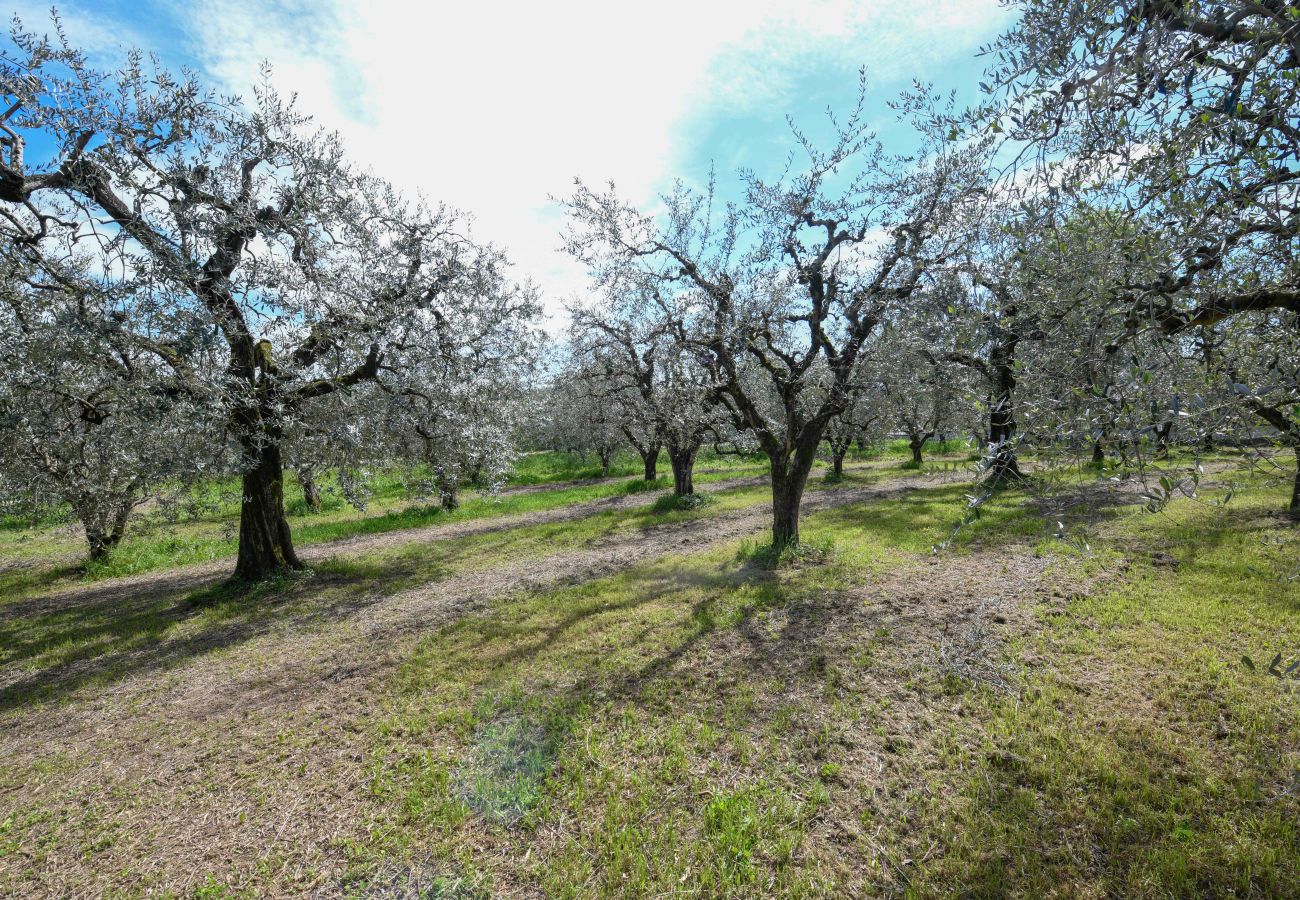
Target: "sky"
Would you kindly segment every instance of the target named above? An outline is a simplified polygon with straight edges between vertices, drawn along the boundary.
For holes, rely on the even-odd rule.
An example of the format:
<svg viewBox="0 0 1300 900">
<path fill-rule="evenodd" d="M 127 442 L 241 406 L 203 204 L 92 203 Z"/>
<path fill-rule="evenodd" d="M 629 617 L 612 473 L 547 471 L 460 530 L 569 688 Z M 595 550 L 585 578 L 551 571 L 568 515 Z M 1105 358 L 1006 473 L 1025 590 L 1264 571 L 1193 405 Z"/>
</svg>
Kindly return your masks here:
<svg viewBox="0 0 1300 900">
<path fill-rule="evenodd" d="M 802 0 L 795 4 L 773 0 L 663 0 L 656 3 L 582 2 L 428 2 L 375 0 L 71 0 L 58 4 L 66 31 L 102 67 L 115 67 L 132 46 L 154 53 L 169 67 L 190 67 L 220 90 L 248 95 L 268 60 L 277 89 L 298 95 L 300 108 L 342 134 L 353 158 L 403 188 L 472 213 L 477 236 L 507 248 L 520 276 L 532 277 L 541 286 L 552 332 L 564 326 L 563 304 L 587 290 L 584 272 L 559 251 L 563 216 L 553 198 L 567 196 L 577 175 L 594 186 L 613 180 L 623 197 L 649 207 L 676 177 L 698 184 L 714 166 L 723 192 L 735 184 L 736 167 L 778 173 L 793 145 L 786 116 L 815 133 L 829 109 L 848 111 L 856 97 L 859 67 L 868 70 L 870 119 L 887 145 L 908 139 L 885 103 L 917 79 L 973 102 L 984 63 L 976 54 L 1011 22 L 997 0 Z M 31 28 L 48 23 L 48 3 L 10 0 L 10 8 Z"/>
</svg>

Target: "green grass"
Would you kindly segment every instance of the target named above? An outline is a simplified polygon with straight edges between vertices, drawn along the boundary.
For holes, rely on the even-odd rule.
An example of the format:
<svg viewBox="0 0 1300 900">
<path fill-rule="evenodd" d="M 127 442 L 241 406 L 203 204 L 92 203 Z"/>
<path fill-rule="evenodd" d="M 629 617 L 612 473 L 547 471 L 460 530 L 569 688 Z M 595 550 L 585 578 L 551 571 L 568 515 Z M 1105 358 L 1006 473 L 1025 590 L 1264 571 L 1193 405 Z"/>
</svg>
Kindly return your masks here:
<svg viewBox="0 0 1300 900">
<path fill-rule="evenodd" d="M 598 579 L 517 595 L 422 634 L 352 722 L 365 768 L 365 828 L 335 846 L 347 861 L 342 890 L 372 896 L 416 872 L 452 895 L 665 896 L 688 890 L 704 896 L 1289 896 L 1300 864 L 1300 727 L 1295 686 L 1264 671 L 1273 654 L 1300 657 L 1300 537 L 1280 515 L 1284 486 L 1257 476 L 1224 508 L 1179 499 L 1157 516 L 1113 506 L 1090 526 L 1091 553 L 1051 537 L 1056 524 L 1032 510 L 1028 492 L 1009 488 L 987 501 L 978 520 L 959 530 L 968 483 L 921 487 L 893 498 L 804 516 L 804 552 L 766 555 L 759 536 L 669 554 Z M 770 492 L 764 484 L 718 492 L 701 508 L 679 509 L 668 494 L 652 505 L 346 556 L 303 576 L 248 588 L 231 585 L 110 596 L 93 607 L 0 606 L 0 661 L 47 678 L 4 693 L 5 726 L 19 726 L 30 705 L 130 677 L 149 677 L 285 625 L 306 629 L 393 593 L 509 561 L 588 547 L 596 540 L 766 503 Z M 1013 670 L 1014 694 L 966 682 L 934 662 L 945 634 L 925 607 L 959 602 L 963 578 L 943 580 L 949 566 L 996 573 L 1014 555 L 1042 560 L 1048 574 L 1034 588 L 1033 627 L 991 652 Z M 39 804 L 0 822 L 0 862 L 39 832 L 93 848 L 111 838 L 111 825 L 92 820 L 49 823 Z M 209 897 L 296 891 L 294 847 L 281 847 L 282 865 L 192 872 Z M 328 709 L 285 740 L 336 739 Z M 519 502 L 592 489 L 637 490 L 627 481 L 516 495 Z M 843 479 L 864 484 L 899 473 L 888 464 Z M 197 747 L 221 758 L 228 731 Z M 1090 579 L 1092 587 L 1066 598 L 1053 588 Z M 31 784 L 34 774 L 9 771 L 0 786 Z M 288 778 L 269 757 L 257 780 Z M 1086 487 L 1097 473 L 1074 471 L 1068 479 Z"/>
<path fill-rule="evenodd" d="M 1023 694 L 1012 698 L 918 668 L 910 686 L 938 709 L 963 708 L 966 719 L 939 715 L 934 733 L 886 740 L 902 756 L 925 743 L 946 761 L 926 782 L 906 768 L 884 779 L 854 765 L 844 735 L 889 705 L 852 673 L 908 666 L 909 648 L 891 646 L 888 634 L 848 634 L 840 644 L 787 650 L 801 700 L 789 703 L 790 681 L 772 681 L 735 652 L 736 637 L 860 587 L 870 575 L 921 565 L 961 515 L 958 486 L 929 489 L 867 508 L 841 508 L 807 518 L 808 542 L 835 549 L 802 566 L 755 567 L 753 549 L 742 544 L 637 567 L 623 574 L 513 603 L 430 636 L 404 668 L 375 731 L 375 795 L 395 816 L 383 839 L 354 851 L 356 871 L 419 846 L 483 887 L 529 883 L 554 896 L 660 896 L 688 883 L 711 895 L 780 896 L 875 893 L 885 884 L 918 896 L 1187 895 L 1286 895 L 1300 861 L 1293 776 L 1299 732 L 1293 696 L 1280 682 L 1239 666 L 1237 656 L 1300 646 L 1300 597 L 1278 577 L 1294 561 L 1295 539 L 1258 515 L 1278 504 L 1277 491 L 1257 487 L 1228 515 L 1183 501 L 1167 517 L 1117 512 L 1098 557 L 1082 561 L 1008 490 L 959 536 L 955 553 L 994 552 L 1006 541 L 1027 542 L 1073 566 L 1116 565 L 1125 553 L 1161 547 L 1181 560 L 1178 569 L 1138 562 L 1127 576 L 1043 624 L 1041 635 L 1012 651 L 1052 662 L 1026 674 Z M 526 809 L 514 825 L 486 823 L 453 789 L 457 760 L 473 753 L 481 730 L 521 716 L 546 723 L 546 775 L 531 767 Z M 826 820 L 856 811 L 872 842 L 827 843 Z M 901 792 L 911 812 L 905 819 L 879 818 L 860 798 L 881 790 Z M 870 875 L 874 849 L 883 843 L 885 867 Z M 903 859 L 915 845 L 931 851 L 920 864 Z M 1214 738 L 1219 712 L 1230 722 L 1228 736 Z M 516 864 L 521 844 L 534 847 L 533 860 Z M 475 850 L 459 843 L 472 820 Z M 539 857 L 533 835 L 550 835 Z"/>
<path fill-rule="evenodd" d="M 961 761 L 974 771 L 956 807 L 931 820 L 951 849 L 924 872 L 925 891 L 940 894 L 959 889 L 971 896 L 1044 896 L 1060 892 L 1117 896 L 1283 896 L 1293 893 L 1300 868 L 1300 726 L 1293 685 L 1240 664 L 1239 657 L 1300 656 L 1300 584 L 1296 580 L 1296 531 L 1269 514 L 1283 497 L 1278 490 L 1255 490 L 1221 511 L 1187 502 L 1177 503 L 1168 515 L 1129 519 L 1112 532 L 1116 548 L 1136 554 L 1137 562 L 1108 588 L 1050 621 L 1031 651 L 1053 663 L 1022 698 L 987 703 L 988 739 L 978 756 Z"/>
<path fill-rule="evenodd" d="M 388 594 L 462 572 L 509 560 L 518 561 L 583 547 L 602 537 L 730 512 L 763 503 L 770 494 L 765 484 L 714 492 L 705 503 L 683 507 L 678 504 L 655 504 L 629 509 L 599 511 L 580 518 L 464 535 L 436 542 L 400 543 L 383 551 L 319 563 L 312 572 L 255 585 L 221 582 L 199 590 L 172 587 L 166 579 L 152 587 L 125 593 L 109 592 L 101 601 L 50 610 L 42 605 L 39 588 L 48 588 L 48 573 L 33 573 L 0 604 L 10 614 L 0 619 L 0 665 L 17 663 L 37 674 L 34 681 L 0 689 L 0 710 L 58 698 L 77 688 L 111 683 L 143 666 L 165 669 L 187 661 L 195 655 L 241 642 L 288 618 L 312 610 L 323 616 L 379 589 Z M 62 674 L 65 666 L 87 660 L 95 663 L 73 674 Z M 852 476 L 864 485 L 879 476 L 868 474 Z M 521 495 L 509 499 L 525 502 L 547 495 Z M 68 569 L 67 578 L 77 578 L 76 569 Z M 596 488 L 574 488 L 582 493 Z"/>
<path fill-rule="evenodd" d="M 775 569 L 754 563 L 754 546 L 741 542 L 635 567 L 622 574 L 512 602 L 486 615 L 467 618 L 423 641 L 396 679 L 389 707 L 374 727 L 374 794 L 395 816 L 379 842 L 353 850 L 358 872 L 419 848 L 437 847 L 436 858 L 490 889 L 502 877 L 537 884 L 547 895 L 655 896 L 688 882 L 712 895 L 781 896 L 822 895 L 838 882 L 826 859 L 807 860 L 808 843 L 840 772 L 830 754 L 836 729 L 809 728 L 797 710 L 780 711 L 768 722 L 766 707 L 780 701 L 780 686 L 747 674 L 744 661 L 721 676 L 726 690 L 717 690 L 709 676 L 676 670 L 737 629 L 758 628 L 767 617 L 854 588 L 865 574 L 917 563 L 960 516 L 946 488 L 883 504 L 888 516 L 858 506 L 811 515 L 806 524 L 808 546 L 837 550 Z M 566 831 L 566 842 L 514 872 L 495 871 L 457 844 L 476 808 L 455 788 L 458 760 L 477 757 L 482 732 L 519 720 L 544 722 L 549 759 L 545 778 L 533 772 L 518 823 L 475 827 L 476 842 L 489 841 L 486 861 L 560 822 L 583 823 Z M 1000 540 L 1013 533 L 1021 512 L 1008 497 L 967 533 L 966 542 Z M 823 700 L 842 713 L 866 698 L 839 681 Z M 796 666 L 815 680 L 831 677 L 844 660 L 828 664 L 812 652 Z M 494 791 L 517 796 L 513 773 Z"/>
<path fill-rule="evenodd" d="M 508 480 L 510 485 L 537 485 L 604 477 L 598 460 L 592 453 L 586 456 L 560 451 L 539 451 L 524 454 L 515 462 Z M 767 460 L 762 453 L 743 455 L 719 455 L 708 447 L 699 452 L 696 465 L 698 470 L 731 471 L 740 474 L 759 468 L 766 468 Z M 613 459 L 608 477 L 615 478 L 638 476 L 643 474 L 643 462 L 637 453 L 627 450 L 617 453 Z M 660 454 L 658 465 L 661 474 L 669 469 L 667 455 L 665 451 Z"/>
<path fill-rule="evenodd" d="M 491 496 L 466 491 L 459 510 L 449 514 L 436 504 L 403 500 L 400 477 L 391 473 L 374 481 L 375 492 L 367 511 L 358 511 L 327 492 L 324 509 L 317 513 L 306 512 L 300 491 L 292 477 L 286 480 L 286 501 L 296 546 L 307 546 L 355 536 L 436 525 L 444 521 L 461 521 L 538 512 L 614 496 L 671 489 L 671 482 L 662 477 L 651 484 L 638 477 L 614 478 L 568 486 L 559 481 L 552 490 Z M 237 506 L 229 505 L 228 490 L 234 483 L 202 487 L 204 513 L 175 524 L 152 519 L 137 520 L 121 546 L 103 562 L 84 562 L 83 576 L 89 580 L 112 578 L 230 557 L 236 552 Z M 79 561 L 85 550 L 75 535 L 50 529 L 0 534 L 0 560 L 37 560 L 61 553 Z M 711 461 L 695 479 L 700 486 L 740 476 L 762 474 L 766 467 L 748 459 L 725 457 Z M 0 597 L 20 595 L 30 581 L 26 574 L 0 573 Z"/>
</svg>

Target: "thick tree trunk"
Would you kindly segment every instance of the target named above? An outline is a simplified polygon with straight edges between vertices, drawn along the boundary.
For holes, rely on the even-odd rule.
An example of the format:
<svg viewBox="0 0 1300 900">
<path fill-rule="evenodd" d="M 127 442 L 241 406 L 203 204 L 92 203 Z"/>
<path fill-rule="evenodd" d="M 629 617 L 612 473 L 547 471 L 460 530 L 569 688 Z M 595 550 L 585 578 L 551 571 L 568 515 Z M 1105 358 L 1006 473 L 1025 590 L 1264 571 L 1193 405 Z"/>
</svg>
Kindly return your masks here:
<svg viewBox="0 0 1300 900">
<path fill-rule="evenodd" d="M 295 553 L 283 501 L 283 469 L 278 434 L 264 434 L 261 441 L 247 443 L 244 448 L 246 462 L 249 466 L 243 477 L 243 499 L 239 535 L 239 545 L 235 573 L 236 577 L 251 581 L 259 580 L 283 571 L 303 568 Z"/>
<path fill-rule="evenodd" d="M 448 513 L 456 511 L 459 507 L 458 490 L 458 484 L 454 479 L 444 478 L 437 478 L 441 508 Z"/>
<path fill-rule="evenodd" d="M 922 451 L 925 443 L 925 439 L 912 438 L 909 442 L 909 447 L 911 451 L 913 463 L 919 465 L 923 462 Z"/>
<path fill-rule="evenodd" d="M 800 474 L 794 471 L 782 471 L 784 466 L 774 460 L 772 484 L 773 498 L 773 518 L 772 543 L 775 548 L 797 545 L 800 539 L 799 518 L 802 495 L 806 482 L 807 473 Z"/>
<path fill-rule="evenodd" d="M 816 453 L 822 434 L 809 432 L 799 440 L 793 453 L 787 456 L 769 453 L 773 500 L 773 516 L 772 545 L 777 548 L 798 544 L 800 540 L 799 522 L 801 501 L 808 477 L 816 458 Z"/>
<path fill-rule="evenodd" d="M 989 444 L 995 447 L 995 455 L 989 467 L 985 480 L 991 486 L 999 486 L 1005 483 L 1023 480 L 1024 476 L 1019 468 L 1014 445 L 1014 438 L 1016 430 L 1015 411 L 1015 390 L 1017 383 L 1014 366 L 1016 348 L 1019 338 L 1013 335 L 994 344 L 990 353 L 990 365 L 993 377 L 992 399 L 989 416 Z"/>
<path fill-rule="evenodd" d="M 841 476 L 843 473 L 843 463 L 849 448 L 848 443 L 842 447 L 838 448 L 832 448 L 832 471 L 835 476 Z"/>
<path fill-rule="evenodd" d="M 610 473 L 614 451 L 603 449 L 598 451 L 598 456 L 601 464 L 603 477 L 608 477 Z"/>
<path fill-rule="evenodd" d="M 656 444 L 643 450 L 639 448 L 638 449 L 643 461 L 644 473 L 644 481 L 655 481 L 657 478 L 657 465 L 660 449 L 660 445 Z"/>
<path fill-rule="evenodd" d="M 1294 518 L 1300 519 L 1300 443 L 1294 447 L 1296 458 L 1296 472 L 1293 484 L 1293 490 L 1289 506 L 1289 513 Z"/>
<path fill-rule="evenodd" d="M 305 504 L 309 510 L 316 512 L 321 509 L 322 501 L 322 491 L 314 476 L 314 471 L 309 467 L 299 467 L 295 473 L 302 490 Z"/>
<path fill-rule="evenodd" d="M 133 499 L 126 499 L 115 504 L 108 516 L 102 520 L 94 514 L 87 515 L 82 518 L 88 545 L 88 556 L 93 561 L 104 561 L 124 538 L 127 522 L 134 505 Z"/>
<path fill-rule="evenodd" d="M 674 479 L 674 494 L 681 496 L 693 494 L 693 468 L 698 448 L 675 448 L 670 446 L 668 452 Z"/>
</svg>

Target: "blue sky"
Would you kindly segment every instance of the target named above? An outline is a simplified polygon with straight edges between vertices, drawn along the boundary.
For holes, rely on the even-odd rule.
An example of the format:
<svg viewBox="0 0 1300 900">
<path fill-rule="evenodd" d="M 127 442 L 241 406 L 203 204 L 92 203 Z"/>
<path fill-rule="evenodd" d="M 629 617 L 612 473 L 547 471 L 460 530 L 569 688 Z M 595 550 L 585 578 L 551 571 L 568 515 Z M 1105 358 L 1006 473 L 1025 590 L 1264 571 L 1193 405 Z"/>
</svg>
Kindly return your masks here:
<svg viewBox="0 0 1300 900">
<path fill-rule="evenodd" d="M 907 140 L 884 103 L 917 78 L 973 101 L 983 64 L 974 54 L 1010 22 L 997 0 L 832 0 L 720 2 L 672 0 L 656 3 L 575 2 L 419 3 L 395 0 L 76 0 L 59 4 L 68 31 L 102 66 L 113 66 L 130 45 L 155 52 L 171 67 L 189 66 L 223 89 L 243 93 L 258 80 L 261 60 L 272 62 L 277 88 L 299 94 L 301 107 L 344 135 L 354 157 L 404 188 L 473 212 L 478 235 L 508 247 L 520 270 L 539 281 L 554 312 L 585 285 L 580 269 L 557 252 L 560 217 L 549 196 L 566 194 L 575 175 L 594 183 L 613 180 L 630 200 L 648 204 L 675 176 L 699 181 L 714 163 L 725 190 L 739 164 L 763 173 L 781 167 L 791 147 L 786 115 L 815 131 L 828 106 L 845 111 L 855 98 L 858 67 L 866 65 L 871 88 L 870 116 L 887 143 Z M 47 22 L 46 2 L 11 2 L 11 9 L 33 27 Z"/>
</svg>

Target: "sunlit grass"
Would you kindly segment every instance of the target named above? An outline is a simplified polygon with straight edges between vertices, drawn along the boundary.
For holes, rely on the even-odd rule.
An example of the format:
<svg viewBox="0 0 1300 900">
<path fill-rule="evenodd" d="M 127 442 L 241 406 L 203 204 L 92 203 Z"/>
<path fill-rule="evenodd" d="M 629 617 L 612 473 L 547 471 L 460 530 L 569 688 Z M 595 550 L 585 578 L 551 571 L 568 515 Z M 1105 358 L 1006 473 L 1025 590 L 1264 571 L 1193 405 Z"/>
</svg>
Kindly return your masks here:
<svg viewBox="0 0 1300 900">
<path fill-rule="evenodd" d="M 671 489 L 670 478 L 647 483 L 638 477 L 611 478 L 568 486 L 557 480 L 555 487 L 534 492 L 483 494 L 467 489 L 456 512 L 448 513 L 435 502 L 406 500 L 396 474 L 377 480 L 375 493 L 365 510 L 357 510 L 329 492 L 321 512 L 307 512 L 298 486 L 292 478 L 286 479 L 286 503 L 296 546 L 307 546 L 348 537 L 430 526 L 449 521 L 463 521 L 533 513 L 616 496 Z M 137 520 L 122 545 L 105 561 L 85 564 L 85 577 L 92 579 L 112 578 L 230 557 L 237 551 L 237 507 L 217 504 L 218 512 L 174 523 L 151 519 Z M 85 552 L 77 534 L 49 529 L 0 532 L 0 558 L 38 560 L 58 553 L 78 560 Z M 739 476 L 763 474 L 765 467 L 748 459 L 721 457 L 712 471 L 703 471 L 694 479 L 702 486 Z M 235 484 L 203 487 L 215 504 Z M 10 592 L 6 582 L 19 585 L 0 575 L 0 593 Z"/>
<path fill-rule="evenodd" d="M 818 846 L 814 823 L 863 776 L 845 769 L 835 733 L 881 699 L 856 693 L 839 672 L 908 651 L 877 635 L 862 635 L 860 659 L 828 659 L 808 676 L 825 682 L 821 709 L 784 707 L 782 684 L 740 679 L 716 687 L 677 661 L 710 657 L 736 630 L 762 629 L 765 617 L 853 589 L 875 574 L 920 565 L 956 524 L 958 485 L 808 516 L 806 539 L 829 550 L 810 565 L 755 566 L 743 542 L 637 567 L 623 574 L 513 602 L 427 638 L 396 679 L 389 707 L 376 724 L 375 795 L 395 816 L 383 840 L 352 850 L 358 879 L 378 859 L 430 848 L 459 874 L 488 891 L 501 879 L 535 885 L 551 895 L 658 896 L 685 882 L 739 897 L 843 894 L 864 877 L 853 859 L 868 848 Z M 1049 524 L 1025 510 L 1023 493 L 1005 492 L 958 539 L 958 553 L 1025 542 L 1085 566 L 1112 565 L 1136 547 L 1174 554 L 1177 569 L 1142 562 L 1061 617 L 1045 621 L 1042 635 L 1018 651 L 1051 659 L 1015 698 L 957 685 L 931 674 L 920 681 L 937 699 L 957 693 L 979 721 L 946 720 L 955 734 L 978 726 L 982 741 L 933 736 L 949 761 L 910 822 L 879 821 L 872 844 L 914 839 L 934 851 L 905 881 L 919 895 L 1044 896 L 1059 892 L 1137 896 L 1243 893 L 1283 896 L 1300 859 L 1292 782 L 1299 723 L 1282 685 L 1235 662 L 1243 651 L 1260 658 L 1300 644 L 1300 593 L 1281 576 L 1295 568 L 1295 542 L 1257 518 L 1277 503 L 1276 491 L 1257 486 L 1229 513 L 1183 500 L 1162 516 L 1123 510 L 1109 521 L 1092 561 L 1051 540 Z M 546 734 L 547 775 L 531 775 L 520 826 L 485 822 L 455 784 L 460 763 L 499 722 L 532 721 Z M 793 726 L 810 718 L 830 723 L 826 737 Z M 531 861 L 516 861 L 521 843 L 534 847 Z M 550 834 L 541 852 L 531 835 Z"/>
<path fill-rule="evenodd" d="M 602 578 L 504 597 L 491 607 L 413 636 L 399 666 L 378 683 L 358 727 L 366 766 L 367 832 L 338 843 L 349 868 L 340 889 L 364 896 L 372 879 L 406 868 L 432 873 L 450 891 L 613 897 L 670 895 L 685 888 L 711 896 L 967 895 L 972 896 L 1285 896 L 1300 860 L 1294 780 L 1300 736 L 1293 691 L 1265 670 L 1271 655 L 1300 648 L 1297 532 L 1278 515 L 1281 486 L 1249 479 L 1227 507 L 1179 499 L 1158 516 L 1116 506 L 1090 525 L 1091 551 L 1053 539 L 1055 523 L 1035 510 L 1033 493 L 1013 488 L 997 495 L 962 529 L 969 483 L 919 483 L 902 494 L 805 515 L 803 539 L 819 553 L 769 564 L 758 558 L 763 533 L 665 554 Z M 763 483 L 718 492 L 700 509 L 652 504 L 432 542 L 402 543 L 331 560 L 311 574 L 250 587 L 226 584 L 117 596 L 91 608 L 5 607 L 2 661 L 51 678 L 4 694 L 6 725 L 66 691 L 108 687 L 148 663 L 150 678 L 303 614 L 302 629 L 338 610 L 491 567 L 590 547 L 604 539 L 765 505 L 770 491 Z M 934 668 L 932 646 L 908 644 L 857 609 L 892 608 L 901 622 L 949 566 L 989 564 L 1014 553 L 1102 579 L 1090 593 L 1045 603 L 1036 629 L 1005 648 L 1019 691 L 1011 696 L 963 682 Z M 210 896 L 273 893 L 292 866 L 291 850 L 284 866 L 198 873 Z M 55 828 L 37 807 L 9 820 L 0 847 L 30 847 L 20 835 Z M 113 839 L 111 823 L 89 820 L 57 824 L 58 834 L 91 848 Z M 842 485 L 810 484 L 811 492 L 904 477 L 887 457 L 879 467 L 847 472 Z"/>
</svg>

